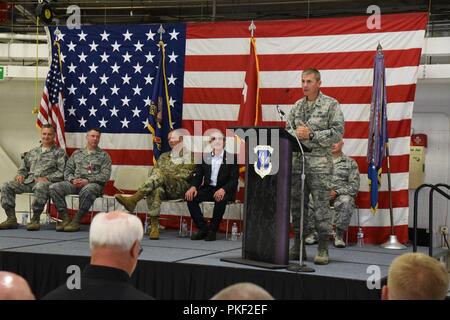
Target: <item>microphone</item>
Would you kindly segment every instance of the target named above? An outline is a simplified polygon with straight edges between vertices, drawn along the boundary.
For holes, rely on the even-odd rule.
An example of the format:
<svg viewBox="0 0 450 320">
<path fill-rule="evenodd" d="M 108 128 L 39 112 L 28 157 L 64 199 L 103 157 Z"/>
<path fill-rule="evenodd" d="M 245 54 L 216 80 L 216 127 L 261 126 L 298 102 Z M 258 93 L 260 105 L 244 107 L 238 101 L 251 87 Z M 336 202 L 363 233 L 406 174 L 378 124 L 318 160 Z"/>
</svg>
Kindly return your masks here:
<svg viewBox="0 0 450 320">
<path fill-rule="evenodd" d="M 297 135 L 292 123 L 283 110 L 282 111 L 277 103 L 276 108 L 281 120 L 286 122 L 292 131 L 299 148 L 301 155 L 301 193 L 300 216 L 300 226 L 301 234 L 303 234 L 304 208 L 304 199 L 305 177 L 306 177 L 305 170 L 305 159 L 304 148 Z M 303 260 L 303 238 L 301 235 L 300 239 L 299 258 L 299 265 L 289 265 L 288 270 L 300 272 L 310 272 L 315 270 L 304 265 Z M 288 88 L 285 93 L 289 92 Z M 302 121 L 300 125 L 304 125 Z M 307 151 L 311 151 L 308 148 Z"/>
<path fill-rule="evenodd" d="M 279 115 L 281 120 L 284 120 L 286 115 L 286 114 L 282 109 L 281 110 L 279 105 L 278 103 L 276 107 L 277 111 L 278 115 Z M 287 95 L 290 91 L 290 89 L 289 88 L 286 88 L 284 94 L 281 95 L 284 96 L 285 99 Z"/>
</svg>

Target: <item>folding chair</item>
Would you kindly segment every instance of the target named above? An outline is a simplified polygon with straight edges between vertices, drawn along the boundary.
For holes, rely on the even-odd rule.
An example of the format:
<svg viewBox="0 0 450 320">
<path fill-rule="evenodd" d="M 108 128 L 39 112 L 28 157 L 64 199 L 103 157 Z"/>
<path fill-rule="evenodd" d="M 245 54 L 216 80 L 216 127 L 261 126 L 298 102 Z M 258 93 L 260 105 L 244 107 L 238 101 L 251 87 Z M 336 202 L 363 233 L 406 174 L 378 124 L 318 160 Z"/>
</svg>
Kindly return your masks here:
<svg viewBox="0 0 450 320">
<path fill-rule="evenodd" d="M 182 232 L 182 222 L 185 217 L 190 217 L 190 215 L 185 216 L 183 212 L 188 212 L 187 203 L 184 199 L 174 199 L 170 200 L 164 200 L 161 204 L 161 214 L 163 214 L 163 212 L 175 212 L 179 213 L 179 233 L 181 236 Z M 192 235 L 192 218 L 190 221 L 190 235 Z"/>
<path fill-rule="evenodd" d="M 229 220 L 239 218 L 241 222 L 242 220 L 243 204 L 237 201 L 229 201 L 226 206 L 224 215 L 222 219 L 225 219 L 227 223 L 226 226 L 226 239 L 228 239 L 229 224 Z M 211 201 L 205 201 L 200 204 L 204 218 L 208 218 L 211 219 L 213 214 L 213 210 L 215 202 Z M 237 206 L 238 213 L 239 217 L 236 217 L 235 211 Z M 242 233 L 242 226 L 240 222 L 240 230 Z M 191 234 L 192 232 L 192 222 L 191 224 Z"/>
<path fill-rule="evenodd" d="M 66 199 L 69 198 L 71 203 L 71 209 L 74 210 L 74 201 L 75 199 L 79 200 L 79 195 L 77 194 L 71 194 L 66 196 Z M 92 221 L 94 215 L 94 211 L 95 203 L 97 199 L 102 199 L 102 209 L 103 207 L 103 197 L 101 196 L 96 198 L 90 208 L 90 220 Z M 59 214 L 57 211 L 57 219 L 59 218 Z M 79 210 L 79 201 L 77 207 Z"/>
<path fill-rule="evenodd" d="M 119 166 L 117 170 L 113 186 L 122 193 L 125 193 L 124 190 L 129 191 L 136 191 L 147 179 L 151 171 L 150 171 L 148 167 L 124 166 Z M 104 195 L 103 198 L 107 200 L 108 205 L 111 198 L 113 201 L 113 209 L 116 210 L 116 201 L 114 196 L 108 196 Z M 146 213 L 145 220 L 145 226 L 148 222 L 148 216 Z M 137 217 L 137 205 L 134 213 Z M 126 193 L 122 195 L 127 196 Z"/>
<path fill-rule="evenodd" d="M 22 194 L 17 194 L 17 196 L 24 196 L 28 198 L 28 209 L 26 210 L 16 210 L 16 213 L 21 213 L 28 214 L 28 218 L 26 222 L 31 221 L 31 218 L 33 214 L 32 208 L 32 204 L 34 195 L 34 193 L 20 193 Z M 46 225 L 49 225 L 51 221 L 50 208 L 50 197 L 49 197 L 43 210 L 46 214 Z M 20 221 L 23 222 L 23 221 L 24 220 Z"/>
</svg>

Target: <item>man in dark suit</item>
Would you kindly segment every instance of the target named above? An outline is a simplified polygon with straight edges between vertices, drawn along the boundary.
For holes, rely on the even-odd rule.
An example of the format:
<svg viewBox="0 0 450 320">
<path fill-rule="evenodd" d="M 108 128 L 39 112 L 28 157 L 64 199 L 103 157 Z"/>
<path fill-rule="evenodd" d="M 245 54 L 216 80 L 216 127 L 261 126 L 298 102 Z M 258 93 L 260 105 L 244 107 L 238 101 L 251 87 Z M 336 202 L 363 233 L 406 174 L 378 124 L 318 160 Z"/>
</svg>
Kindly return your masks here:
<svg viewBox="0 0 450 320">
<path fill-rule="evenodd" d="M 48 294 L 42 299 L 50 300 L 152 300 L 153 298 L 129 284 L 130 278 L 136 267 L 138 257 L 142 251 L 141 242 L 143 235 L 143 228 L 140 219 L 133 215 L 123 212 L 116 211 L 114 212 L 97 214 L 91 223 L 89 239 L 92 254 L 90 263 L 82 273 L 78 283 L 65 283 Z"/>
<path fill-rule="evenodd" d="M 190 214 L 199 231 L 191 236 L 191 240 L 199 240 L 212 241 L 216 240 L 216 233 L 225 211 L 226 207 L 228 201 L 234 201 L 238 185 L 239 169 L 237 162 L 236 157 L 224 150 L 225 144 L 225 137 L 221 131 L 215 130 L 210 136 L 210 145 L 212 151 L 203 155 L 203 160 L 201 164 L 197 164 L 193 180 L 190 187 L 185 195 Z M 213 217 L 209 227 L 203 218 L 203 214 L 200 208 L 200 203 L 206 201 L 214 201 Z"/>
</svg>

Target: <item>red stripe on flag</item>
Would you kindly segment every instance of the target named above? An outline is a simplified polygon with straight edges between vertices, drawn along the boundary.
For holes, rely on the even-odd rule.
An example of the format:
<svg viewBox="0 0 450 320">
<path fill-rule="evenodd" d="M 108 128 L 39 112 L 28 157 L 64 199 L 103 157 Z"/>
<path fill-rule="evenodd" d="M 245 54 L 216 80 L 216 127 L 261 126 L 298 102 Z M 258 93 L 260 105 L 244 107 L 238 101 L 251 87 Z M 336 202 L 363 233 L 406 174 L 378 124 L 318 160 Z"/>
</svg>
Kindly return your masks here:
<svg viewBox="0 0 450 320">
<path fill-rule="evenodd" d="M 43 119 L 48 120 L 48 111 L 47 107 L 45 107 L 42 105 L 40 105 L 39 112 L 41 115 Z"/>
<path fill-rule="evenodd" d="M 240 104 L 240 100 L 242 96 L 242 88 L 185 88 L 183 101 L 185 104 L 190 103 L 219 104 Z M 321 89 L 324 94 L 331 96 L 338 100 L 340 104 L 371 104 L 371 87 L 352 87 L 330 88 L 325 87 Z M 300 88 L 260 88 L 261 104 L 292 104 L 303 96 L 303 90 Z M 414 101 L 416 84 L 388 86 L 387 91 L 388 103 Z"/>
<path fill-rule="evenodd" d="M 367 139 L 369 122 L 345 122 L 345 131 L 344 138 L 359 139 Z M 406 119 L 399 121 L 388 121 L 389 138 L 404 137 L 409 136 L 411 119 Z M 203 131 L 208 129 L 217 128 L 221 130 L 237 125 L 237 121 L 232 121 L 209 120 L 205 121 L 201 121 L 201 127 Z M 194 120 L 183 120 L 181 125 L 192 133 L 193 133 L 194 125 Z M 285 126 L 283 122 L 269 121 L 263 121 L 262 125 L 269 126 L 279 126 L 283 127 Z"/>
<path fill-rule="evenodd" d="M 278 71 L 303 70 L 313 65 L 320 70 L 353 69 L 368 69 L 373 67 L 373 58 L 376 51 L 370 52 L 323 53 L 311 54 L 279 55 L 263 55 L 259 56 L 260 60 L 260 71 Z M 386 58 L 386 68 L 394 68 L 410 66 L 417 66 L 421 55 L 421 49 L 412 49 L 408 50 L 388 50 L 384 51 Z M 285 63 L 280 64 L 280 60 Z"/>
<path fill-rule="evenodd" d="M 350 69 L 372 68 L 374 52 L 351 52 L 343 53 L 340 52 L 336 53 L 304 54 L 288 54 L 258 55 L 260 67 L 260 71 L 279 71 L 302 70 L 308 68 L 312 65 L 321 70 Z M 185 71 L 245 71 L 248 58 L 248 55 L 220 55 L 207 57 L 199 55 L 186 56 L 185 65 Z M 386 58 L 386 68 L 394 68 L 410 66 L 417 66 L 421 53 L 421 49 L 415 48 L 407 50 L 388 50 L 384 51 Z M 282 65 L 279 61 L 283 61 Z"/>
<path fill-rule="evenodd" d="M 364 237 L 364 244 L 378 244 L 386 242 L 388 239 L 391 231 L 391 227 L 388 226 L 384 227 L 363 227 Z M 394 227 L 394 232 L 400 242 L 406 244 L 408 241 L 408 225 L 398 225 Z M 357 239 L 356 236 L 358 231 L 358 227 L 352 225 L 349 229 L 349 242 L 356 243 Z"/>
<path fill-rule="evenodd" d="M 363 34 L 370 33 L 424 30 L 427 22 L 427 13 L 407 13 L 405 14 L 386 14 L 382 16 L 382 20 L 381 29 L 367 29 L 367 22 L 368 16 L 345 17 L 341 18 L 311 19 L 284 21 L 258 21 L 255 33 L 256 38 L 267 37 L 311 36 L 350 34 Z M 249 38 L 249 33 L 248 28 L 249 22 L 221 22 L 213 24 L 209 23 L 192 23 L 188 24 L 186 34 L 187 39 L 229 38 Z"/>
<path fill-rule="evenodd" d="M 409 207 L 408 194 L 408 190 L 400 190 L 398 191 L 392 191 L 392 195 L 393 207 L 397 208 L 400 207 Z M 358 208 L 365 209 L 370 209 L 370 192 L 359 192 L 356 199 L 356 203 Z M 387 191 L 380 191 L 379 196 L 378 209 L 389 209 L 389 195 Z M 361 180 L 361 184 L 367 182 Z"/>
<path fill-rule="evenodd" d="M 336 88 L 324 87 L 320 90 L 325 94 L 337 99 L 340 104 L 371 104 L 371 95 L 372 87 L 344 87 Z M 261 98 L 262 104 L 280 104 L 293 103 L 303 96 L 303 90 L 300 88 L 295 88 L 291 89 L 287 88 L 263 88 L 261 91 Z M 411 101 L 414 101 L 415 91 L 416 84 L 410 84 L 406 85 L 387 86 L 387 91 L 388 103 Z"/>
<path fill-rule="evenodd" d="M 346 121 L 345 124 L 344 138 L 351 139 L 363 139 L 368 137 L 369 127 L 369 121 Z M 405 137 L 410 135 L 411 119 L 405 119 L 398 121 L 388 121 L 388 131 L 389 137 Z"/>
<path fill-rule="evenodd" d="M 409 172 L 409 153 L 404 155 L 391 155 L 390 157 L 391 173 L 396 173 Z M 367 174 L 368 167 L 367 158 L 366 156 L 360 156 L 358 157 L 351 157 L 357 162 L 359 169 L 360 173 Z M 387 172 L 386 159 L 383 159 L 382 168 L 382 172 Z"/>
<path fill-rule="evenodd" d="M 149 166 L 153 165 L 153 150 L 122 150 L 104 149 L 111 157 L 113 165 L 121 165 L 125 164 L 128 165 L 145 166 Z"/>
<path fill-rule="evenodd" d="M 128 165 L 145 166 L 149 166 L 153 165 L 153 150 L 138 150 L 102 149 L 110 155 L 113 165 Z M 70 156 L 77 148 L 67 148 L 67 154 Z"/>
</svg>

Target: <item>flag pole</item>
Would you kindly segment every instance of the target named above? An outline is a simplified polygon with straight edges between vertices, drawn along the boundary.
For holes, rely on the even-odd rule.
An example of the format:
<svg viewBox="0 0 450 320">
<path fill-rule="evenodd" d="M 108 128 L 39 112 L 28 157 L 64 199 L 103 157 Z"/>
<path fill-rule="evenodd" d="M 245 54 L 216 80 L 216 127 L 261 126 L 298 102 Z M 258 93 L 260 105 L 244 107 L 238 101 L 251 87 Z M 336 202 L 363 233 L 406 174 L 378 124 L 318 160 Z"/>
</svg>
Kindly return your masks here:
<svg viewBox="0 0 450 320">
<path fill-rule="evenodd" d="M 386 249 L 392 249 L 397 250 L 406 249 L 406 246 L 399 242 L 395 233 L 394 226 L 393 212 L 392 193 L 391 175 L 390 164 L 389 142 L 389 138 L 386 133 L 386 142 L 385 146 L 387 170 L 388 186 L 389 209 L 390 213 L 390 233 L 388 241 L 387 241 L 380 246 Z M 383 111 L 386 122 L 387 127 L 387 111 L 385 108 Z M 383 49 L 379 43 L 376 51 L 380 52 Z M 384 89 L 385 87 L 385 79 L 383 79 L 384 83 Z M 383 70 L 383 77 L 385 77 L 384 74 Z"/>
<path fill-rule="evenodd" d="M 396 234 L 394 232 L 393 213 L 392 194 L 391 180 L 390 161 L 389 147 L 389 143 L 387 143 L 386 146 L 386 156 L 387 166 L 388 186 L 389 208 L 390 212 L 391 234 L 392 235 Z"/>
<path fill-rule="evenodd" d="M 392 193 L 391 178 L 390 163 L 389 144 L 389 140 L 386 144 L 386 162 L 387 166 L 388 188 L 389 205 L 390 215 L 390 220 L 391 228 L 389 237 L 388 241 L 387 241 L 380 246 L 384 248 L 387 249 L 399 250 L 406 249 L 406 246 L 402 244 L 399 242 L 395 233 L 394 227 L 393 214 Z"/>
</svg>

